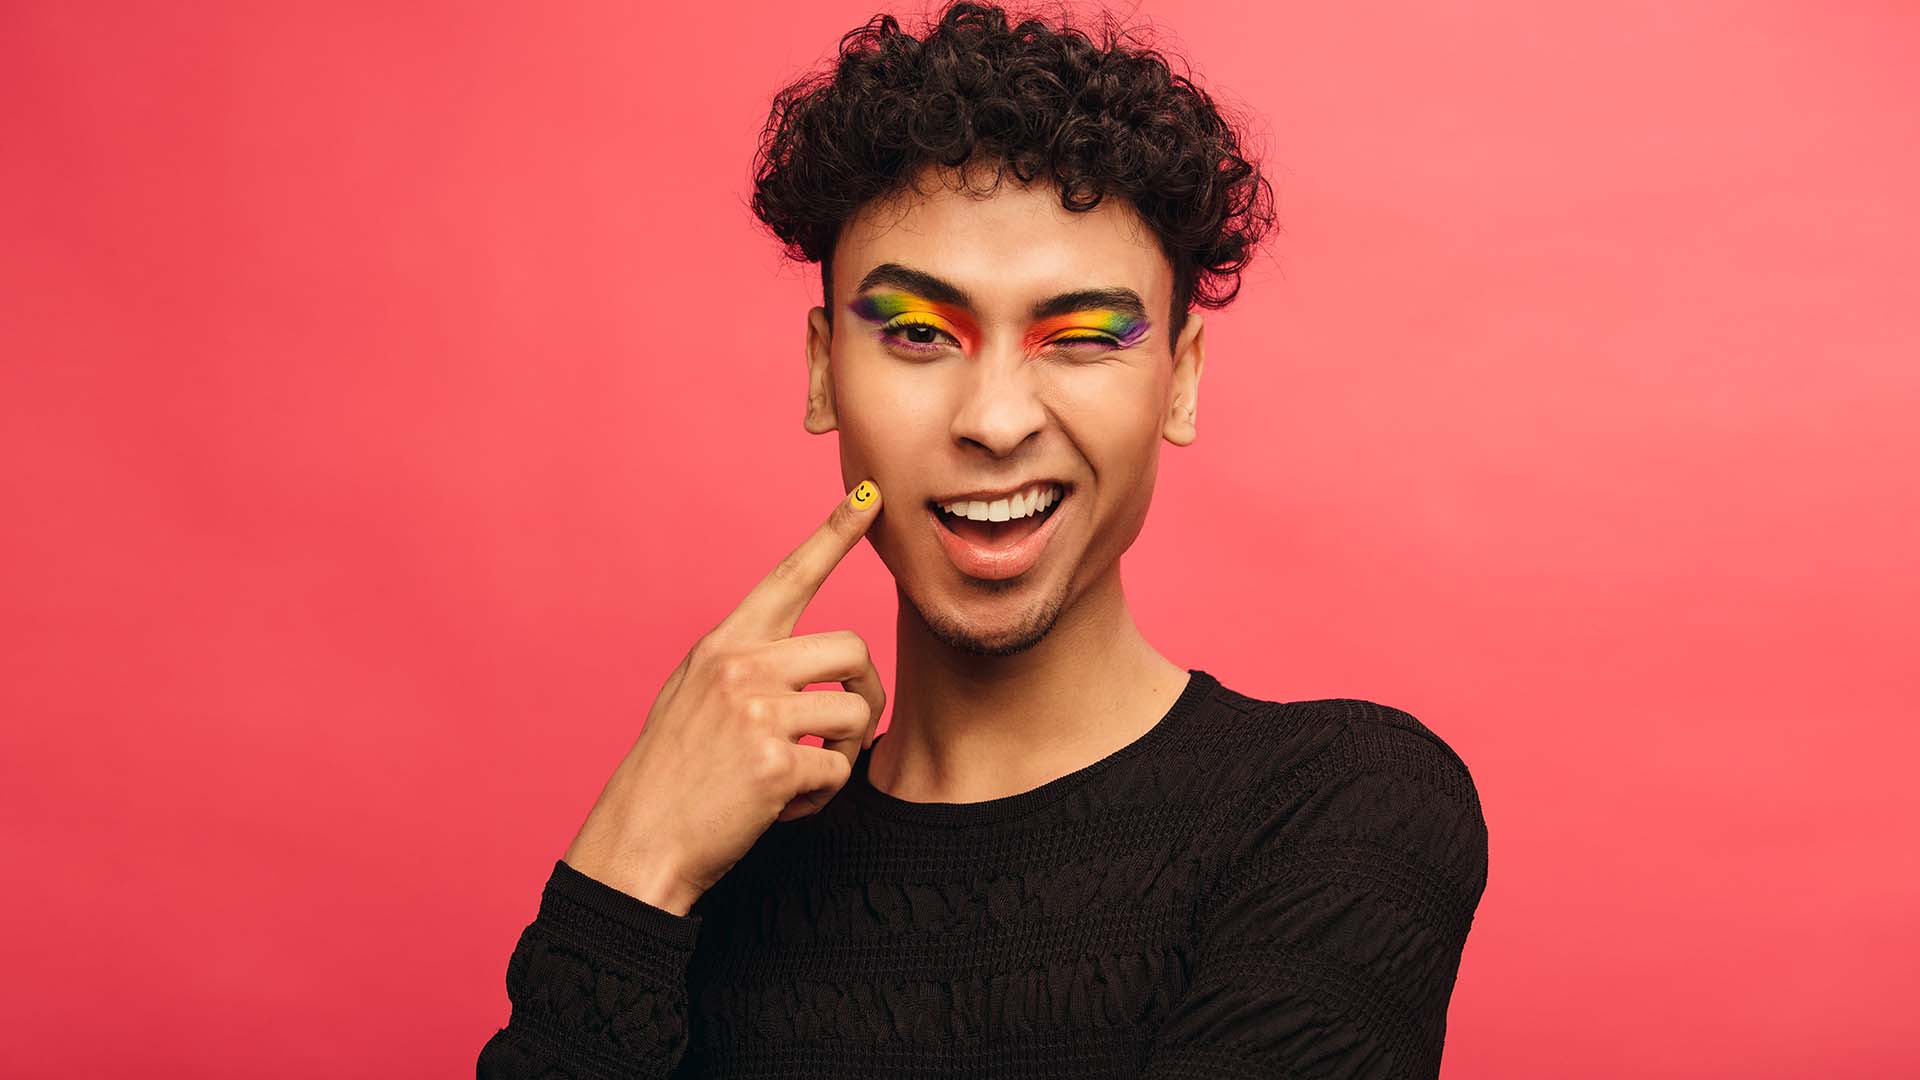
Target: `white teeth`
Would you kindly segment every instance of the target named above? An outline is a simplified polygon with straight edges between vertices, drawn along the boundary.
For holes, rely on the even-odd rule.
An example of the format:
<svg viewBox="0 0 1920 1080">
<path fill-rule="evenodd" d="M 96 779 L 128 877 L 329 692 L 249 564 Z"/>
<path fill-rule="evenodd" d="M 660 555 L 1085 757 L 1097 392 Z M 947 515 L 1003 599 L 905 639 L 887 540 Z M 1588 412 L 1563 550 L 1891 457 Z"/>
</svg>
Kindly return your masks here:
<svg viewBox="0 0 1920 1080">
<path fill-rule="evenodd" d="M 949 503 L 942 507 L 947 513 L 977 521 L 1005 521 L 1026 517 L 1046 509 L 1058 500 L 1061 494 L 1060 489 L 1053 485 L 1043 485 L 991 503 L 977 500 Z"/>
</svg>

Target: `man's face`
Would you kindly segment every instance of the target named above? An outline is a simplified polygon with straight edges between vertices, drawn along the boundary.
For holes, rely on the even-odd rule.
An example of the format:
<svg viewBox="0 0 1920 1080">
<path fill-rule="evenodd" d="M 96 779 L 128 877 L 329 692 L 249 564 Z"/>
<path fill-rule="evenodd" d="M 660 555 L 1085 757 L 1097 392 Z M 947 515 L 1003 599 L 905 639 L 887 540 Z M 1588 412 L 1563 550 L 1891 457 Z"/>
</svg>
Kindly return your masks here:
<svg viewBox="0 0 1920 1080">
<path fill-rule="evenodd" d="M 1036 645 L 1078 598 L 1110 572 L 1143 526 L 1156 478 L 1160 439 L 1188 444 L 1203 352 L 1201 319 L 1190 316 L 1178 343 L 1167 340 L 1173 270 L 1145 224 L 1126 201 L 1108 197 L 1092 212 L 1068 212 L 1050 183 L 1023 186 L 1009 173 L 993 196 L 967 195 L 928 172 L 916 190 L 870 205 L 843 229 L 832 259 L 832 325 L 819 307 L 809 313 L 809 431 L 838 430 L 845 484 L 872 477 L 883 493 L 884 508 L 866 536 L 934 636 L 955 649 L 1004 656 Z M 1037 486 L 1065 493 L 1037 521 L 962 522 L 934 507 L 965 494 L 991 502 Z"/>
</svg>

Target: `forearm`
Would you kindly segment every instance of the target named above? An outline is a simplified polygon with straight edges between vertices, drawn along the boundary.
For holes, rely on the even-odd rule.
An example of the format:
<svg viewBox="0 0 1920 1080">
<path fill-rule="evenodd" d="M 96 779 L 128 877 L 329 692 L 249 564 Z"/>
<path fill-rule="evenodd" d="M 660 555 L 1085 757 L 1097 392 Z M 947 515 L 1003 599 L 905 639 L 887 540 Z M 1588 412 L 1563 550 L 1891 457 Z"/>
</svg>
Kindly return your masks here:
<svg viewBox="0 0 1920 1080">
<path fill-rule="evenodd" d="M 479 1080 L 566 1077 L 593 1078 L 668 1077 L 684 1055 L 688 1039 L 686 979 L 701 919 L 661 909 L 586 876 L 559 861 L 543 891 L 538 917 L 523 931 L 509 962 L 506 982 L 512 1006 L 511 1021 L 485 1044 L 476 1063 Z"/>
</svg>

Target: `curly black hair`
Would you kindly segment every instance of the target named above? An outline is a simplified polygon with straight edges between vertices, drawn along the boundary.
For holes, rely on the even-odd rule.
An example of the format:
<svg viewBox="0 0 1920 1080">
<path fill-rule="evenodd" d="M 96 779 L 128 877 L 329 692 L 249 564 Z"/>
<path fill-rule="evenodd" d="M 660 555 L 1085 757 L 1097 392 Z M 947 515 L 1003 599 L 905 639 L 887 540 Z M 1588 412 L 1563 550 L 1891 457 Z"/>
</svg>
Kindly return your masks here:
<svg viewBox="0 0 1920 1080">
<path fill-rule="evenodd" d="M 1127 199 L 1152 228 L 1173 268 L 1172 338 L 1177 338 L 1191 306 L 1222 308 L 1239 293 L 1241 271 L 1274 220 L 1272 186 L 1242 151 L 1242 138 L 1203 89 L 1170 69 L 1164 54 L 1106 20 L 1098 44 L 1079 28 L 1028 17 L 1013 26 L 1002 7 L 962 0 L 947 7 L 919 39 L 904 32 L 893 15 L 879 15 L 841 37 L 837 64 L 801 78 L 777 93 L 756 153 L 752 210 L 796 260 L 820 263 L 825 306 L 832 315 L 831 256 L 841 228 L 866 202 L 898 192 L 926 165 L 963 166 L 977 154 L 994 163 L 994 184 L 1008 168 L 1025 184 L 1044 174 L 1058 187 L 1063 208 L 1090 211 L 1108 194 Z"/>
</svg>

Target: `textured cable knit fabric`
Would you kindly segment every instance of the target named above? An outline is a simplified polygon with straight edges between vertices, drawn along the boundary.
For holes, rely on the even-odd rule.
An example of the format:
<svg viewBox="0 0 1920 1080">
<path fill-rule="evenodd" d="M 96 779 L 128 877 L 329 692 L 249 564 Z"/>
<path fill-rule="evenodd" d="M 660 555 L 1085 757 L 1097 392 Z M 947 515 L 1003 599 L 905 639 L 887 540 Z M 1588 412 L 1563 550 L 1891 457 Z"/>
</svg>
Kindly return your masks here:
<svg viewBox="0 0 1920 1080">
<path fill-rule="evenodd" d="M 1233 692 L 1205 671 L 1190 668 L 1187 688 L 1153 729 L 1104 759 L 1020 795 L 968 804 L 905 802 L 871 786 L 864 750 L 848 783 L 819 814 L 774 826 L 685 917 L 652 906 L 556 862 L 533 921 L 523 932 L 506 968 L 511 1018 L 480 1050 L 479 1078 L 744 1077 L 910 1077 L 1397 1078 L 1438 1076 L 1450 994 L 1487 873 L 1487 828 L 1467 767 L 1446 743 L 1405 712 L 1359 699 L 1270 702 Z"/>
</svg>

